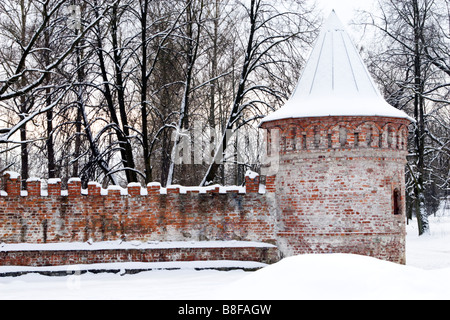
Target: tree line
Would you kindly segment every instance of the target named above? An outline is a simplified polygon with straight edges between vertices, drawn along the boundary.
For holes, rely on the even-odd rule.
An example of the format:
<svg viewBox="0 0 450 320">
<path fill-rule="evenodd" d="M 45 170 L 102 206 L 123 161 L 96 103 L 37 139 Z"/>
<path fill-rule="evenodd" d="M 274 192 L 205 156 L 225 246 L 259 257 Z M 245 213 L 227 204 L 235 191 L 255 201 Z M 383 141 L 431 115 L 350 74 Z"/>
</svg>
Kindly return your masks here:
<svg viewBox="0 0 450 320">
<path fill-rule="evenodd" d="M 370 13 L 366 12 L 363 16 L 361 25 L 369 30 L 374 36 L 366 55 L 370 70 L 382 88 L 387 101 L 394 106 L 407 112 L 416 122 L 410 127 L 409 152 L 407 171 L 407 210 L 408 220 L 417 215 L 420 235 L 426 233 L 429 229 L 427 217 L 437 212 L 442 200 L 449 196 L 450 134 L 450 121 L 448 109 L 450 100 L 450 4 L 446 0 L 384 0 L 379 2 L 378 11 Z"/>
<path fill-rule="evenodd" d="M 146 0 L 41 0 L 5 0 L 0 5 L 0 38 L 3 45 L 0 49 L 0 119 L 1 171 L 14 167 L 24 180 L 32 176 L 66 179 L 79 176 L 85 184 L 92 180 L 110 184 L 161 181 L 162 185 L 179 184 L 199 185 L 220 181 L 224 183 L 242 181 L 245 170 L 250 164 L 239 161 L 228 155 L 225 162 L 218 161 L 226 149 L 232 148 L 228 132 L 236 133 L 240 130 L 252 130 L 259 119 L 282 103 L 292 89 L 303 61 L 304 51 L 312 42 L 318 26 L 317 14 L 302 0 L 289 1 L 189 0 L 166 1 Z M 216 161 L 184 165 L 175 165 L 181 139 L 195 124 L 205 131 L 215 130 L 209 137 L 220 151 L 211 155 Z"/>
</svg>

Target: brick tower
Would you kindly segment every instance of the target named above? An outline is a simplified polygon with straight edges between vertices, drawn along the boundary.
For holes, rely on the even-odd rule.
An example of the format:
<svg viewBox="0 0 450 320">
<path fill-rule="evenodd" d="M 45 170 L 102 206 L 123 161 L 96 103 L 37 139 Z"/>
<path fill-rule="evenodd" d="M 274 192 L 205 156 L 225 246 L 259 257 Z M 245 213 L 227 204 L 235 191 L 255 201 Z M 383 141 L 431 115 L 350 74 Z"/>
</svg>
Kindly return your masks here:
<svg viewBox="0 0 450 320">
<path fill-rule="evenodd" d="M 279 248 L 284 256 L 313 253 L 348 253 L 366 255 L 398 263 L 405 263 L 405 172 L 408 130 L 411 119 L 404 113 L 389 105 L 382 97 L 367 70 L 357 50 L 334 11 L 324 25 L 294 94 L 284 107 L 265 118 L 260 126 L 268 131 L 268 143 L 272 165 L 268 169 L 267 180 L 274 183 L 278 222 L 277 236 Z"/>
</svg>

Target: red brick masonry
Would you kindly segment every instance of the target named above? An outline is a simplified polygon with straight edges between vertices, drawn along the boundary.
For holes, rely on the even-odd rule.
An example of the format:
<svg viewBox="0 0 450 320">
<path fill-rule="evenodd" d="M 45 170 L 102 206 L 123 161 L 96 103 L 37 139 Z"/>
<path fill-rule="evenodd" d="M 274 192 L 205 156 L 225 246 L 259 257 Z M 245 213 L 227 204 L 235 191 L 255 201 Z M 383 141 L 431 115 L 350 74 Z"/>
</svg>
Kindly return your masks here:
<svg viewBox="0 0 450 320">
<path fill-rule="evenodd" d="M 282 256 L 310 253 L 350 253 L 367 255 L 399 263 L 405 263 L 405 170 L 409 120 L 378 117 L 326 117 L 303 119 L 286 119 L 263 124 L 269 132 L 268 145 L 270 151 L 277 149 L 277 154 L 269 153 L 271 158 L 264 186 L 260 186 L 260 176 L 247 175 L 245 187 L 230 187 L 185 188 L 176 186 L 164 189 L 157 184 L 150 184 L 145 188 L 132 184 L 125 190 L 110 188 L 106 193 L 95 183 L 89 184 L 88 190 L 81 191 L 81 182 L 75 178 L 69 182 L 67 191 L 62 192 L 60 180 L 49 180 L 47 194 L 42 194 L 40 181 L 31 179 L 27 183 L 27 194 L 20 191 L 20 177 L 12 173 L 5 174 L 0 202 L 0 243 L 64 243 L 94 241 L 226 241 L 231 240 L 263 242 L 277 245 Z M 182 259 L 209 256 L 201 251 L 182 253 Z M 57 258 L 65 261 L 81 259 L 68 252 L 69 257 Z M 217 252 L 217 256 L 232 257 L 233 252 Z M 152 255 L 136 251 L 133 255 L 145 257 Z M 109 259 L 104 255 L 99 258 L 88 258 L 93 261 Z M 120 260 L 123 253 L 112 253 Z M 160 251 L 162 258 L 167 254 Z"/>
<path fill-rule="evenodd" d="M 215 261 L 219 260 L 238 261 L 250 261 L 266 263 L 272 263 L 278 261 L 278 250 L 276 246 L 243 242 L 236 246 L 230 245 L 225 241 L 223 247 L 215 245 L 208 246 L 208 243 L 201 246 L 195 246 L 189 247 L 188 245 L 158 248 L 123 248 L 111 246 L 111 248 L 96 249 L 94 248 L 89 250 L 69 248 L 66 250 L 52 250 L 50 245 L 49 250 L 41 249 L 32 250 L 28 249 L 4 250 L 0 248 L 0 266 L 24 266 L 31 267 L 64 266 L 82 264 L 95 264 L 129 262 L 141 262 L 145 263 L 152 262 L 191 261 Z"/>
<path fill-rule="evenodd" d="M 0 242 L 9 243 L 40 243 L 85 242 L 90 239 L 95 242 L 116 240 L 133 241 L 187 241 L 242 240 L 275 243 L 274 231 L 275 221 L 271 216 L 266 197 L 258 193 L 259 187 L 259 177 L 247 180 L 248 188 L 255 191 L 242 193 L 242 188 L 222 191 L 219 187 L 206 188 L 193 192 L 189 191 L 185 194 L 179 193 L 184 188 L 174 187 L 166 190 L 157 185 L 151 184 L 143 193 L 140 187 L 129 187 L 124 196 L 120 190 L 108 190 L 108 195 L 102 195 L 99 186 L 90 183 L 88 192 L 82 194 L 81 185 L 78 180 L 70 181 L 67 195 L 62 197 L 60 183 L 49 184 L 48 195 L 41 195 L 40 181 L 29 182 L 28 194 L 20 195 L 20 179 L 7 174 L 5 182 L 7 196 L 0 197 Z"/>
</svg>

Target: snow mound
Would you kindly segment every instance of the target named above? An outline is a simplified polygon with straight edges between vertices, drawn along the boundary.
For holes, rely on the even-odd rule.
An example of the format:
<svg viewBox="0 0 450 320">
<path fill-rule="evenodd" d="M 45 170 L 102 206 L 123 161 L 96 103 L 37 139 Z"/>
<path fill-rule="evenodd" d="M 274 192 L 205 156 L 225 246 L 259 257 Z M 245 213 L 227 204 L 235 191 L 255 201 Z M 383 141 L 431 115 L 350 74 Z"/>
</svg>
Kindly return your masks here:
<svg viewBox="0 0 450 320">
<path fill-rule="evenodd" d="M 369 257 L 343 254 L 331 254 L 329 255 L 304 255 L 287 258 L 274 265 L 269 266 L 227 286 L 223 292 L 223 299 L 252 300 L 314 300 L 318 299 L 333 300 L 373 300 L 394 300 L 405 299 L 409 300 L 422 299 L 450 299 L 450 269 L 428 271 L 383 261 Z"/>
</svg>

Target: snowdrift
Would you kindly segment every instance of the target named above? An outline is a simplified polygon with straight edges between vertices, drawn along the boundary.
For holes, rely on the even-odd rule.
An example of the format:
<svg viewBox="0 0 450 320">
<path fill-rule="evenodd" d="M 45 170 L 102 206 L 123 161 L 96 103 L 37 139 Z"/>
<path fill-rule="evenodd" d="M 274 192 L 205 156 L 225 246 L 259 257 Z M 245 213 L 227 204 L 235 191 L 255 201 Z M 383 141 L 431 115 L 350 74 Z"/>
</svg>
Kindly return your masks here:
<svg viewBox="0 0 450 320">
<path fill-rule="evenodd" d="M 428 271 L 416 268 L 396 264 L 362 256 L 342 254 L 332 254 L 328 255 L 306 255 L 287 258 L 276 264 L 269 266 L 238 281 L 227 286 L 222 293 L 221 299 L 284 300 L 314 300 L 318 299 L 333 300 L 366 300 L 370 299 L 381 300 L 450 299 L 450 269 L 432 270 Z"/>
</svg>

